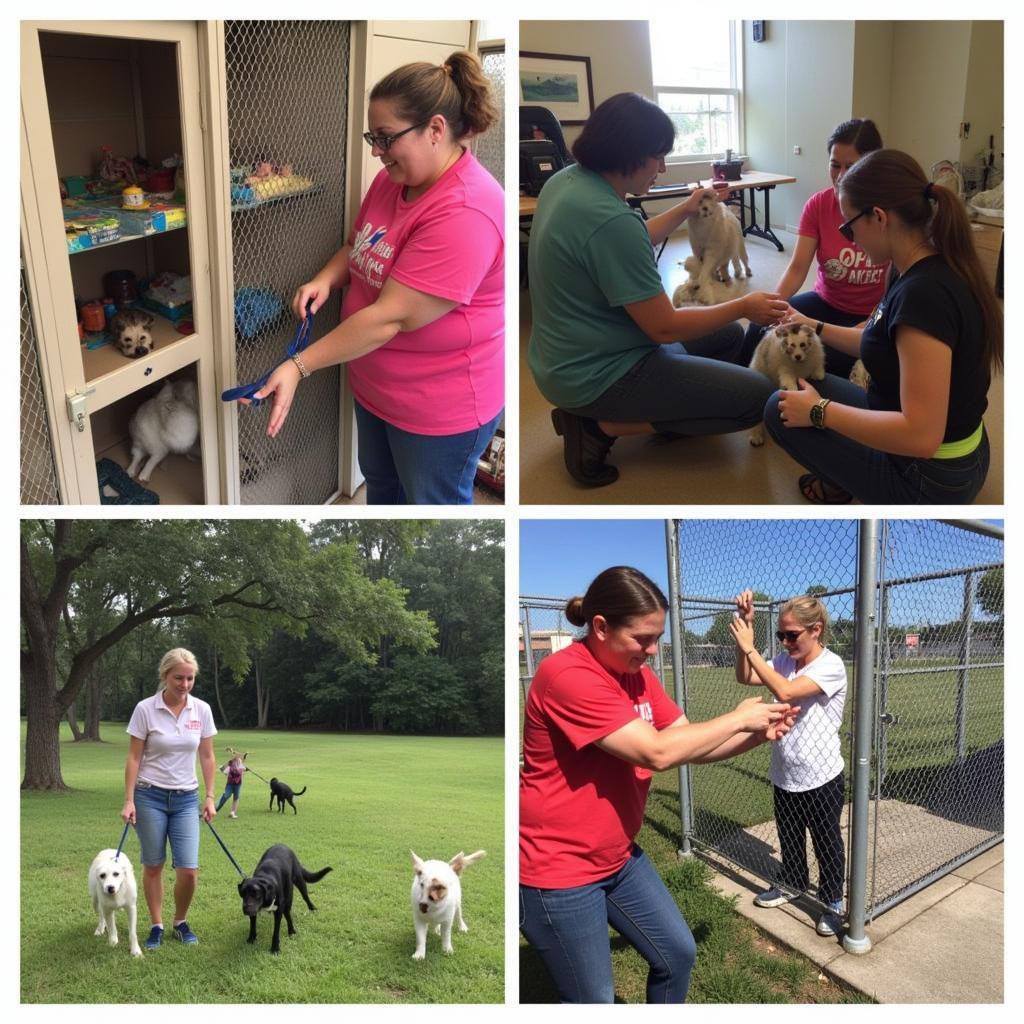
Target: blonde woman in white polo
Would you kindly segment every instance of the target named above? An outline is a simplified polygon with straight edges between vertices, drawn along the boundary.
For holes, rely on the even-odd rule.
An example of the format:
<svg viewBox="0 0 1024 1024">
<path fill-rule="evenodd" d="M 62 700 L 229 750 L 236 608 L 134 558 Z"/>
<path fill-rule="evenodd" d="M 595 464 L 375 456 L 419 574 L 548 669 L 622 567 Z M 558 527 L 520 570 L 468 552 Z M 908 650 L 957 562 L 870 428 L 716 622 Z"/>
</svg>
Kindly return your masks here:
<svg viewBox="0 0 1024 1024">
<path fill-rule="evenodd" d="M 197 884 L 200 817 L 209 823 L 215 816 L 214 795 L 216 760 L 212 738 L 217 732 L 209 704 L 191 695 L 199 667 L 193 654 L 182 647 L 166 652 L 159 665 L 160 686 L 155 695 L 137 703 L 126 731 L 131 736 L 125 771 L 125 799 L 121 821 L 134 823 L 140 841 L 144 892 L 153 927 L 144 947 L 154 950 L 161 945 L 164 932 L 162 920 L 163 872 L 167 844 L 170 840 L 175 875 L 173 932 L 187 946 L 199 941 L 187 924 L 187 915 Z M 205 784 L 205 799 L 200 810 L 196 763 L 197 752 Z"/>
</svg>

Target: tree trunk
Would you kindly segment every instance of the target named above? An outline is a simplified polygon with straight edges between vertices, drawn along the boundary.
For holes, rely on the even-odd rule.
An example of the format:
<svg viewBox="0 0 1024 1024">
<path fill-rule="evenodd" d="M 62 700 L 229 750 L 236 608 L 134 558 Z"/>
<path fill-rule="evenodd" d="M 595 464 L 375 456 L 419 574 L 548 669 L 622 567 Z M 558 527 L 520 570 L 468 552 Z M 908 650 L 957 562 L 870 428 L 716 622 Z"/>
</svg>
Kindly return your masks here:
<svg viewBox="0 0 1024 1024">
<path fill-rule="evenodd" d="M 102 685 L 103 675 L 102 662 L 97 662 L 90 672 L 86 690 L 84 739 L 100 743 L 100 724 L 102 712 Z"/>
<path fill-rule="evenodd" d="M 82 730 L 78 727 L 76 702 L 72 702 L 67 711 L 66 719 L 72 733 L 73 739 L 76 742 L 82 740 L 83 736 Z"/>
<path fill-rule="evenodd" d="M 25 773 L 20 788 L 34 790 L 65 791 L 69 788 L 64 784 L 61 773 L 59 745 L 59 725 L 62 715 L 56 696 L 56 659 L 52 649 L 34 652 L 33 665 L 35 680 L 25 687 L 27 723 L 25 747 Z"/>
<path fill-rule="evenodd" d="M 213 656 L 213 679 L 216 699 L 221 721 L 224 728 L 230 728 L 230 723 L 224 709 L 219 684 L 219 660 L 217 651 L 215 647 L 212 652 Z"/>
<path fill-rule="evenodd" d="M 262 680 L 260 669 L 260 664 L 258 659 L 254 659 L 254 669 L 256 686 L 257 708 L 257 729 L 263 729 L 267 728 L 270 695 L 269 690 L 269 686 L 264 687 Z"/>
</svg>

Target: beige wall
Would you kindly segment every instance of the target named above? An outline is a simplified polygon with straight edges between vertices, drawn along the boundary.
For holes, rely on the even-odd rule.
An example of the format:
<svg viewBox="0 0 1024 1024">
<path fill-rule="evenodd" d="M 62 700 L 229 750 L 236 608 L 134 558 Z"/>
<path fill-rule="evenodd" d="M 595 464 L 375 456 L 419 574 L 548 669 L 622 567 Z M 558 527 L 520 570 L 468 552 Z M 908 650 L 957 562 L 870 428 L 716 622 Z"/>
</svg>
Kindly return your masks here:
<svg viewBox="0 0 1024 1024">
<path fill-rule="evenodd" d="M 892 22 L 857 21 L 855 25 L 852 117 L 872 119 L 879 129 L 884 143 L 888 144 L 892 89 L 894 26 Z"/>
<path fill-rule="evenodd" d="M 648 21 L 521 21 L 519 48 L 523 51 L 590 57 L 595 106 L 616 93 L 631 91 L 650 97 L 653 91 Z M 579 127 L 570 126 L 563 129 L 567 145 L 571 146 L 580 131 Z"/>
<path fill-rule="evenodd" d="M 942 159 L 958 159 L 960 148 L 958 131 L 964 108 L 972 23 L 965 21 L 895 22 L 893 53 L 891 123 L 886 145 L 903 150 L 915 157 L 927 173 L 933 164 Z"/>
<path fill-rule="evenodd" d="M 961 141 L 960 158 L 962 164 L 976 163 L 979 151 L 987 149 L 989 136 L 994 136 L 994 147 L 997 164 L 1002 165 L 1004 105 L 1004 44 L 1003 23 L 975 21 L 972 26 L 968 74 L 963 120 L 972 124 L 968 138 Z"/>
<path fill-rule="evenodd" d="M 772 225 L 795 230 L 804 204 L 810 195 L 828 185 L 826 142 L 834 127 L 851 116 L 853 98 L 854 22 L 769 21 L 767 42 L 752 43 L 749 21 L 744 23 L 745 95 L 746 145 L 750 168 L 788 174 L 798 179 L 795 184 L 777 187 L 772 197 Z"/>
</svg>

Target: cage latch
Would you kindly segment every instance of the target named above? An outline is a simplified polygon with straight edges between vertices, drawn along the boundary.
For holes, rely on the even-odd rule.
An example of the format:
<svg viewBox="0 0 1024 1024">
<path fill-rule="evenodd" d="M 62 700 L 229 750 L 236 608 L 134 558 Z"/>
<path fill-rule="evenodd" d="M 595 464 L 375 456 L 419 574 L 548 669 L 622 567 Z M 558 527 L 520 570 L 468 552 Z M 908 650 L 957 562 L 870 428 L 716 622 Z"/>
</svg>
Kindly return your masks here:
<svg viewBox="0 0 1024 1024">
<path fill-rule="evenodd" d="M 88 413 L 87 404 L 87 396 L 95 392 L 95 388 L 89 388 L 83 391 L 76 392 L 67 396 L 67 404 L 69 421 L 76 426 L 79 432 L 85 432 L 85 420 Z"/>
</svg>

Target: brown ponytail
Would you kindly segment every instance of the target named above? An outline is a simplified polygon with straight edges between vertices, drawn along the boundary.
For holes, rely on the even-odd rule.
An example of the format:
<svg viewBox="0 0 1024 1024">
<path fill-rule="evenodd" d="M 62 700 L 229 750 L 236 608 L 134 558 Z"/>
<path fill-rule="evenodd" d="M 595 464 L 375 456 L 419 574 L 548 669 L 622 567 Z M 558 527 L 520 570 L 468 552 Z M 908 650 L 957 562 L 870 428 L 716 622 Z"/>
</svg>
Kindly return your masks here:
<svg viewBox="0 0 1024 1024">
<path fill-rule="evenodd" d="M 574 626 L 581 627 L 590 624 L 596 615 L 601 615 L 612 628 L 624 625 L 634 618 L 659 610 L 668 610 L 668 603 L 661 589 L 643 573 L 633 567 L 617 566 L 605 570 L 592 581 L 584 596 L 571 598 L 565 608 L 566 619 Z"/>
<path fill-rule="evenodd" d="M 876 207 L 894 212 L 907 225 L 924 231 L 932 244 L 967 284 L 982 312 L 984 327 L 984 352 L 993 369 L 1001 370 L 1003 361 L 1003 318 L 999 302 L 978 258 L 965 208 L 957 195 L 944 187 L 930 183 L 917 161 L 907 154 L 894 149 L 882 149 L 867 154 L 857 161 L 840 181 L 840 194 L 857 210 Z"/>
<path fill-rule="evenodd" d="M 436 113 L 444 116 L 455 140 L 480 134 L 497 121 L 498 112 L 490 94 L 490 86 L 477 56 L 464 51 L 455 51 L 441 65 L 419 62 L 405 65 L 391 72 L 375 85 L 370 94 L 370 100 L 393 100 L 398 116 L 415 124 L 426 122 Z"/>
</svg>

